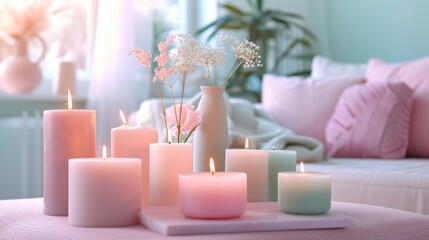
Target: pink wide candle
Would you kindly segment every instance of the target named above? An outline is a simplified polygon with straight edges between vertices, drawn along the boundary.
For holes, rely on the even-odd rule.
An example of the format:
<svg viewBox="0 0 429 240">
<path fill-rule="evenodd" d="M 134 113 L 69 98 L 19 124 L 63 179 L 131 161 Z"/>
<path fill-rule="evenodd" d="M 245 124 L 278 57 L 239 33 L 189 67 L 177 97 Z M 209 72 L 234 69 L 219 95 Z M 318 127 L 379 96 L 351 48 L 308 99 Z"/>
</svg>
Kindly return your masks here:
<svg viewBox="0 0 429 240">
<path fill-rule="evenodd" d="M 137 215 L 140 210 L 141 200 L 141 160 L 133 158 L 80 158 L 78 159 L 71 159 L 69 163 L 69 224 L 80 227 L 120 227 L 138 224 L 138 217 Z"/>
<path fill-rule="evenodd" d="M 245 173 L 233 172 L 216 172 L 211 172 L 196 173 L 179 175 L 179 206 L 180 210 L 186 217 L 204 219 L 223 219 L 239 217 L 245 212 L 247 201 L 247 177 Z"/>
<path fill-rule="evenodd" d="M 48 215 L 61 216 L 68 216 L 68 159 L 80 157 L 84 158 L 89 157 L 95 157 L 96 153 L 96 113 L 92 110 L 71 110 L 71 98 L 69 94 L 69 110 L 54 110 L 44 111 L 44 188 L 43 192 L 44 202 L 44 213 Z"/>
<path fill-rule="evenodd" d="M 125 118 L 121 111 L 121 117 L 124 123 L 122 126 L 115 128 L 111 130 L 111 137 L 112 157 L 138 158 L 142 160 L 142 165 L 141 163 L 142 171 L 142 185 L 141 196 L 142 194 L 141 208 L 149 206 L 150 197 L 149 184 L 149 144 L 158 142 L 158 132 L 156 129 L 150 128 L 143 126 L 138 126 L 132 127 L 126 124 Z"/>
</svg>

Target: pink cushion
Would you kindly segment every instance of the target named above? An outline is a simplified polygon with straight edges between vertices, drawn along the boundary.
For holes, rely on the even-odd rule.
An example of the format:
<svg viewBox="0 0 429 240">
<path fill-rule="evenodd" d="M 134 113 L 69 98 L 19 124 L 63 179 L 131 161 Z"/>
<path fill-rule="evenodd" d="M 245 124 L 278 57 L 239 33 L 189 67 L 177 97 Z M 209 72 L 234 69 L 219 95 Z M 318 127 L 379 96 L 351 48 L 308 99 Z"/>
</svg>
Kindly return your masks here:
<svg viewBox="0 0 429 240">
<path fill-rule="evenodd" d="M 404 83 L 367 83 L 353 86 L 344 91 L 336 107 L 335 111 L 327 125 L 326 130 L 327 151 L 329 156 L 340 157 L 371 158 L 401 158 L 405 157 L 408 144 L 409 128 L 412 100 L 412 90 Z"/>
<path fill-rule="evenodd" d="M 389 81 L 396 82 L 406 82 L 409 87 L 414 91 L 413 100 L 413 108 L 411 113 L 410 134 L 407 155 L 421 157 L 429 157 L 429 76 L 429 57 L 410 62 L 393 64 L 388 64 L 380 60 L 374 59 L 369 60 L 366 75 L 367 80 L 370 82 L 385 82 Z"/>
<path fill-rule="evenodd" d="M 321 81 L 318 79 L 306 79 L 293 77 L 291 78 L 265 74 L 263 78 L 262 95 L 262 107 L 276 122 L 298 134 L 313 137 L 325 144 L 325 128 L 334 110 L 338 100 L 343 90 L 352 85 L 364 81 L 361 79 L 344 79 L 332 78 Z"/>
</svg>

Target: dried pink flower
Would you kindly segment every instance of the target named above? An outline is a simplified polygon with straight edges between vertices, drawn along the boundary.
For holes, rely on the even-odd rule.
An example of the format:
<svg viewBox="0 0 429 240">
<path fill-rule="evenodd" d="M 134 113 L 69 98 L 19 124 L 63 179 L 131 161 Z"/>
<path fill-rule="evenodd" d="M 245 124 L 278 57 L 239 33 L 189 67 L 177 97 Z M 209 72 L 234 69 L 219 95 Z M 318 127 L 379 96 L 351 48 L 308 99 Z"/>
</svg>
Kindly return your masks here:
<svg viewBox="0 0 429 240">
<path fill-rule="evenodd" d="M 134 54 L 136 58 L 139 63 L 140 64 L 144 66 L 148 69 L 150 66 L 150 59 L 152 56 L 149 52 L 140 49 L 134 48 L 129 52 L 129 56 L 130 55 Z"/>
<path fill-rule="evenodd" d="M 158 69 L 160 68 L 155 68 L 154 70 L 154 74 L 155 76 L 152 81 L 154 84 L 157 78 L 158 79 L 165 83 L 166 79 L 172 74 L 176 71 L 175 70 L 174 68 L 164 68 Z"/>
</svg>

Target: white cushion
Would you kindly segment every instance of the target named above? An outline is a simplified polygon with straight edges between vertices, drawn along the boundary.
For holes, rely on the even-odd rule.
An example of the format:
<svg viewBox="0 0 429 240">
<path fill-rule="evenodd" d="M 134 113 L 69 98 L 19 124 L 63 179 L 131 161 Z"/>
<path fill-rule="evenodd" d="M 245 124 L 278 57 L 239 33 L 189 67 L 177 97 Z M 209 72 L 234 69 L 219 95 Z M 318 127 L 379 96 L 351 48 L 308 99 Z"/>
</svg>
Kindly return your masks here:
<svg viewBox="0 0 429 240">
<path fill-rule="evenodd" d="M 333 201 L 340 201 L 375 205 L 393 208 L 429 215 L 429 159 L 415 159 L 393 160 L 367 159 L 348 159 L 334 158 L 324 162 L 314 163 L 308 163 L 305 167 L 306 171 L 328 172 L 332 173 L 332 197 Z"/>
<path fill-rule="evenodd" d="M 343 63 L 337 62 L 325 57 L 321 56 L 315 56 L 312 61 L 311 77 L 314 78 L 338 77 L 345 78 L 359 78 L 364 77 L 366 69 L 366 64 L 359 64 Z"/>
</svg>

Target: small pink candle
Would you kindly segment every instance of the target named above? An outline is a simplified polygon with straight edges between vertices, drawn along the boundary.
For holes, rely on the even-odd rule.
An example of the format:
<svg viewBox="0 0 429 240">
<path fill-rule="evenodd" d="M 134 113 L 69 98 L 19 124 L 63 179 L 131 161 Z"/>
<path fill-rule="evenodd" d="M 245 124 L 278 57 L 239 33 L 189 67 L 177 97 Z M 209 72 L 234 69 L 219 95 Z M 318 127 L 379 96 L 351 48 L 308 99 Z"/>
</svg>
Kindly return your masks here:
<svg viewBox="0 0 429 240">
<path fill-rule="evenodd" d="M 43 192 L 44 200 L 44 213 L 48 215 L 63 216 L 68 216 L 68 163 L 69 159 L 79 157 L 95 157 L 96 151 L 96 113 L 92 110 L 72 110 L 71 96 L 69 91 L 68 98 L 68 110 L 54 110 L 44 111 L 44 188 Z"/>
<path fill-rule="evenodd" d="M 127 125 L 125 117 L 121 110 L 120 112 L 121 118 L 123 122 L 122 126 L 115 128 L 111 130 L 111 135 L 112 157 L 138 158 L 142 160 L 142 197 L 141 208 L 149 206 L 150 195 L 149 194 L 149 144 L 158 142 L 158 131 L 155 129 L 142 126 L 130 127 L 132 126 Z"/>
<path fill-rule="evenodd" d="M 78 158 L 69 160 L 69 215 L 68 220 L 71 225 L 81 227 L 120 227 L 138 224 L 138 217 L 137 215 L 140 210 L 141 198 L 141 160 L 134 158 L 106 158 L 106 151 L 103 147 L 103 158 Z"/>
<path fill-rule="evenodd" d="M 213 159 L 210 159 L 210 172 L 198 173 L 179 175 L 179 206 L 181 211 L 185 216 L 190 218 L 211 219 L 222 219 L 239 217 L 245 212 L 247 201 L 247 177 L 245 173 L 233 172 L 215 172 L 213 161 Z"/>
</svg>

